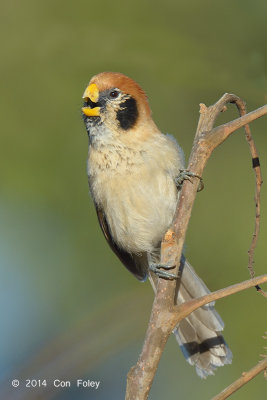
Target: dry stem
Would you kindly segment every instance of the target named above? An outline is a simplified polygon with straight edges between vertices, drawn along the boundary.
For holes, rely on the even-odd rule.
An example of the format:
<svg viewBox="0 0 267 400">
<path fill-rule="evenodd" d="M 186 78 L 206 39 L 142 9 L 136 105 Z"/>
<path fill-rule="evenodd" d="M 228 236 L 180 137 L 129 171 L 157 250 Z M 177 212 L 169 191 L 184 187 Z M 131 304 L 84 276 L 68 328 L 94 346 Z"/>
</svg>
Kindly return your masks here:
<svg viewBox="0 0 267 400">
<path fill-rule="evenodd" d="M 261 372 L 265 370 L 267 367 L 267 358 L 261 361 L 255 366 L 247 372 L 243 372 L 241 377 L 234 382 L 225 389 L 220 393 L 214 397 L 213 396 L 212 400 L 223 400 L 227 398 L 251 380 L 257 375 Z"/>
<path fill-rule="evenodd" d="M 154 300 L 150 319 L 143 348 L 137 363 L 128 373 L 127 381 L 126 400 L 143 400 L 147 399 L 162 352 L 170 334 L 179 321 L 201 306 L 215 300 L 267 281 L 266 275 L 215 292 L 201 298 L 190 301 L 178 306 L 174 305 L 175 291 L 177 282 L 162 279 L 158 279 L 157 293 Z M 227 103 L 233 103 L 242 104 L 241 98 L 231 94 L 225 94 L 217 103 L 207 108 L 202 103 L 198 126 L 189 161 L 188 169 L 197 175 L 202 176 L 204 168 L 213 150 L 239 128 L 260 117 L 267 114 L 267 105 L 230 122 L 212 129 L 217 115 L 224 110 Z M 184 244 L 185 236 L 198 186 L 198 180 L 194 179 L 193 183 L 185 181 L 182 188 L 177 209 L 172 227 L 165 235 L 161 248 L 161 263 L 176 266 L 172 272 L 177 274 Z"/>
<path fill-rule="evenodd" d="M 255 143 L 252 136 L 250 127 L 247 123 L 244 127 L 246 138 L 249 145 L 252 158 L 252 166 L 254 170 L 256 187 L 255 188 L 255 223 L 254 230 L 250 247 L 248 253 L 248 268 L 250 273 L 250 277 L 254 278 L 255 274 L 253 265 L 254 263 L 254 255 L 257 242 L 259 234 L 260 226 L 260 195 L 262 183 L 263 183 L 262 178 L 259 158 Z M 238 109 L 240 116 L 244 116 L 247 112 L 245 102 L 240 99 L 234 101 Z M 262 294 L 265 295 L 265 291 L 264 293 L 259 286 L 255 288 Z"/>
</svg>

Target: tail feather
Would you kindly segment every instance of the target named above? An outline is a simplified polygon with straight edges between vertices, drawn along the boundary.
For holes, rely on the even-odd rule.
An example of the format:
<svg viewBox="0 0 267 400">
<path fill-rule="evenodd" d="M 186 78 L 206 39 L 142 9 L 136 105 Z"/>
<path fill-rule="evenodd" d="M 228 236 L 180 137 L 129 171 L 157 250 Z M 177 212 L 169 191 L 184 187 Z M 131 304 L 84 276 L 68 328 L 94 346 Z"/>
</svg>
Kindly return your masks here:
<svg viewBox="0 0 267 400">
<path fill-rule="evenodd" d="M 208 329 L 212 330 L 216 330 L 218 331 L 223 330 L 224 326 L 223 322 L 221 318 L 214 308 L 214 304 L 209 304 L 198 309 L 188 316 L 189 321 L 192 321 L 192 324 L 197 323 L 197 321 L 201 321 L 201 325 L 205 325 Z M 188 293 L 186 284 L 182 281 L 179 288 L 178 295 L 176 301 L 177 304 L 180 304 L 186 301 L 192 300 L 194 298 L 201 297 L 203 294 L 198 294 L 196 289 L 193 295 Z M 205 294 L 209 293 L 208 288 Z"/>
<path fill-rule="evenodd" d="M 173 332 L 187 361 L 196 368 L 197 373 L 201 378 L 205 378 L 209 375 L 213 375 L 216 368 L 232 362 L 232 354 L 221 333 L 224 326 L 222 319 L 214 308 L 214 301 L 200 308 L 193 312 L 186 318 L 179 323 Z M 182 257 L 180 269 L 181 280 L 177 292 L 176 303 L 180 304 L 184 302 L 210 293 L 209 289 L 197 275 L 192 267 L 184 257 Z M 155 276 L 150 276 L 150 280 L 155 291 Z"/>
</svg>

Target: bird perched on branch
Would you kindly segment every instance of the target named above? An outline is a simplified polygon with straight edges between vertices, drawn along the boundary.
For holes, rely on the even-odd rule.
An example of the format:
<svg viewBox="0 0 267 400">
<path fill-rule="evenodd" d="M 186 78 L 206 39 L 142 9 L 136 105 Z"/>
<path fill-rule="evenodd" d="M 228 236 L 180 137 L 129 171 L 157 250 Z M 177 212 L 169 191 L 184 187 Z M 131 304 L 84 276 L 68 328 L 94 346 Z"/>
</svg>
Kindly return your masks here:
<svg viewBox="0 0 267 400">
<path fill-rule="evenodd" d="M 134 274 L 139 280 L 144 281 L 148 275 L 154 289 L 157 276 L 170 279 L 175 277 L 160 265 L 160 244 L 163 236 L 172 223 L 179 196 L 179 187 L 177 187 L 177 178 L 184 167 L 184 158 L 182 150 L 172 136 L 161 133 L 152 118 L 146 94 L 135 81 L 120 73 L 104 72 L 93 77 L 83 95 L 84 103 L 82 110 L 83 118 L 89 138 L 88 175 L 89 186 L 103 233 L 111 248 L 130 272 Z M 186 359 L 190 364 L 195 366 L 199 376 L 204 377 L 213 374 L 215 368 L 231 362 L 231 353 L 221 334 L 223 322 L 214 308 L 213 302 L 193 312 L 176 327 L 174 333 Z M 176 301 L 180 303 L 209 293 L 208 289 L 183 256 L 180 267 L 181 282 Z"/>
</svg>

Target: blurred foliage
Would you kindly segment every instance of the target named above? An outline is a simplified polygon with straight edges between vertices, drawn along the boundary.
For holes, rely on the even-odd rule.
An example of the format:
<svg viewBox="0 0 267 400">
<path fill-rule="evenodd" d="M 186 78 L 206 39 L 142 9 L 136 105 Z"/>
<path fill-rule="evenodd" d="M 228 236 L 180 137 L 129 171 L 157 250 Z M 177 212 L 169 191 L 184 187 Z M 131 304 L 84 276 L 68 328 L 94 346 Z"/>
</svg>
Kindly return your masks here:
<svg viewBox="0 0 267 400">
<path fill-rule="evenodd" d="M 105 70 L 120 71 L 137 80 L 147 92 L 155 120 L 162 130 L 175 134 L 188 158 L 198 119 L 198 103 L 203 102 L 208 105 L 214 102 L 225 92 L 233 92 L 246 100 L 250 111 L 267 102 L 266 0 L 210 1 L 115 1 L 67 1 L 1 0 L 1 39 L 1 147 L 0 225 L 1 243 L 1 354 L 2 398 L 14 400 L 15 393 L 10 386 L 10 379 L 22 377 L 28 370 L 30 376 L 41 376 L 53 362 L 55 377 L 75 378 L 78 372 L 88 379 L 101 381 L 99 390 L 58 390 L 37 398 L 76 399 L 124 399 L 126 372 L 138 357 L 152 301 L 152 293 L 148 284 L 140 285 L 121 265 L 109 249 L 98 227 L 94 209 L 88 194 L 86 170 L 87 138 L 80 115 L 81 97 L 90 76 Z M 216 289 L 248 278 L 247 253 L 253 228 L 254 207 L 253 200 L 254 181 L 249 152 L 242 131 L 238 132 L 214 153 L 205 171 L 205 190 L 198 194 L 187 237 L 187 256 L 211 289 Z M 217 371 L 216 376 L 202 382 L 183 358 L 173 338 L 168 343 L 152 389 L 151 399 L 191 398 L 208 399 L 257 362 L 263 346 L 261 336 L 266 329 L 266 301 L 252 290 L 218 302 L 217 307 L 226 323 L 225 336 L 234 354 L 233 364 Z M 262 225 L 255 266 L 257 275 L 266 272 L 265 244 L 267 239 L 266 189 L 263 185 L 262 200 Z M 266 117 L 253 123 L 252 129 L 260 155 L 264 177 L 267 171 Z M 234 395 L 233 399 L 250 399 L 263 395 L 266 385 L 262 376 L 258 376 L 255 380 Z M 229 106 L 229 111 L 220 117 L 218 124 L 236 117 L 236 111 Z M 22 389 L 16 389 L 16 399 L 29 399 Z M 56 363 L 60 353 L 64 362 Z"/>
</svg>

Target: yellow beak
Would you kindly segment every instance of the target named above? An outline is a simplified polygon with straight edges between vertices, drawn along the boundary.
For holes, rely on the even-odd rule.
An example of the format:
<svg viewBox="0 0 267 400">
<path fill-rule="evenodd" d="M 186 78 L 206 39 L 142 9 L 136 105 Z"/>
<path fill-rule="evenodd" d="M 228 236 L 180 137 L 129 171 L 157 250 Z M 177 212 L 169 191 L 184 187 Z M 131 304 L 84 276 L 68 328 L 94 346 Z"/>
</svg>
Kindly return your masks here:
<svg viewBox="0 0 267 400">
<path fill-rule="evenodd" d="M 96 84 L 90 84 L 86 89 L 83 95 L 83 99 L 87 99 L 89 98 L 93 103 L 97 103 L 97 102 L 99 98 L 99 92 L 98 88 Z M 96 107 L 92 108 L 88 107 L 84 107 L 83 106 L 82 111 L 85 115 L 89 117 L 96 116 L 100 116 L 100 107 Z"/>
<path fill-rule="evenodd" d="M 96 84 L 90 84 L 86 89 L 83 95 L 83 99 L 89 98 L 92 102 L 96 103 L 98 101 L 99 97 L 99 92 L 98 88 Z"/>
<path fill-rule="evenodd" d="M 100 107 L 96 107 L 92 108 L 88 107 L 84 107 L 83 106 L 82 111 L 85 115 L 89 117 L 96 116 L 100 116 Z"/>
</svg>

